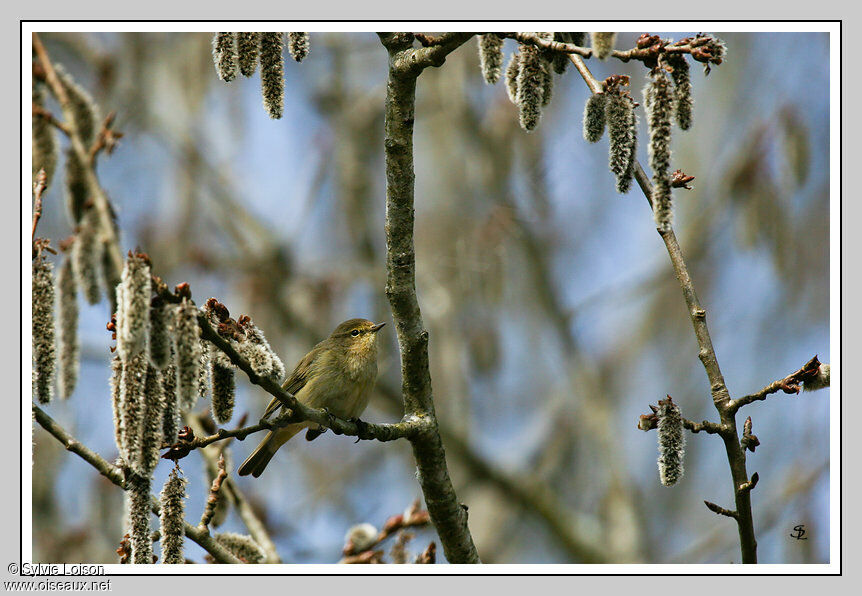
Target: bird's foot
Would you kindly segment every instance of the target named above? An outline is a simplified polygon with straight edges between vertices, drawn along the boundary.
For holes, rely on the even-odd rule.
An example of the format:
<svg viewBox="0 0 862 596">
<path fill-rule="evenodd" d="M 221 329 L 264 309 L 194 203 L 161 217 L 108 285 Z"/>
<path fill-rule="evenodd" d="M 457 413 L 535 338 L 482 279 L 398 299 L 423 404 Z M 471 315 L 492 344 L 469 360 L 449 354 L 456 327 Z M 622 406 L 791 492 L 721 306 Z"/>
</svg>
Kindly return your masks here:
<svg viewBox="0 0 862 596">
<path fill-rule="evenodd" d="M 373 438 L 369 433 L 368 424 L 360 419 L 359 417 L 349 419 L 349 423 L 350 422 L 354 423 L 357 427 L 357 438 L 356 442 L 359 442 L 360 440 Z"/>
</svg>

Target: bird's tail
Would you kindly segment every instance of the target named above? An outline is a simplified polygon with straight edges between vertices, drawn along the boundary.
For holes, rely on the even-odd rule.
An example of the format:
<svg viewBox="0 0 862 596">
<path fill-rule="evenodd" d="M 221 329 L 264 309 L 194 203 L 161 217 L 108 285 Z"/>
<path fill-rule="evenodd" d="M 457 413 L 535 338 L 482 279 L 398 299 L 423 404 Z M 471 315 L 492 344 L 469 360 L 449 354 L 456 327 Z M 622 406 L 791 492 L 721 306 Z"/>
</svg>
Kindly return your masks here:
<svg viewBox="0 0 862 596">
<path fill-rule="evenodd" d="M 308 425 L 307 423 L 299 423 L 289 425 L 283 428 L 268 432 L 266 436 L 251 455 L 245 460 L 238 470 L 238 475 L 245 476 L 250 474 L 256 478 L 262 474 L 269 462 L 281 446 Z"/>
</svg>

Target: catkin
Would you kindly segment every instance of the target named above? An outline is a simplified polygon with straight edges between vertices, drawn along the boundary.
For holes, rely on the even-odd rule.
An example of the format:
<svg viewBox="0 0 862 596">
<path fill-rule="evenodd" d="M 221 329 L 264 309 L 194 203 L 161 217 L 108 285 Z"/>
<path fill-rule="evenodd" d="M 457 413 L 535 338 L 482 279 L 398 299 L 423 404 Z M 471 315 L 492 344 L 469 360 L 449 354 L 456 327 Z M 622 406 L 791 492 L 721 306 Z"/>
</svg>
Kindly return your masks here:
<svg viewBox="0 0 862 596">
<path fill-rule="evenodd" d="M 232 416 L 235 403 L 235 375 L 229 358 L 215 346 L 211 345 L 209 351 L 210 375 L 212 387 L 212 414 L 215 421 L 219 424 L 225 424 L 229 422 Z"/>
<path fill-rule="evenodd" d="M 219 32 L 214 35 L 212 43 L 213 47 L 212 53 L 215 67 L 219 79 L 225 82 L 231 82 L 236 77 L 237 67 L 237 51 L 235 34 L 231 32 Z"/>
<path fill-rule="evenodd" d="M 655 222 L 660 231 L 670 231 L 673 217 L 670 178 L 670 159 L 671 121 L 673 113 L 673 102 L 667 77 L 661 72 L 656 72 L 651 75 L 651 79 L 644 92 L 649 132 L 649 143 L 648 147 L 649 163 L 652 170 L 653 193 L 652 198 Z"/>
<path fill-rule="evenodd" d="M 70 256 L 66 254 L 58 276 L 56 289 L 59 330 L 58 342 L 59 352 L 59 391 L 61 399 L 68 399 L 74 391 L 78 378 L 80 364 L 79 360 L 80 350 L 80 343 L 78 335 L 78 319 L 79 313 L 77 297 L 77 285 Z"/>
<path fill-rule="evenodd" d="M 554 72 L 561 76 L 565 72 L 570 62 L 567 54 L 560 52 L 554 52 L 551 59 L 551 64 Z M 570 34 L 561 32 L 556 32 L 554 35 L 554 40 L 563 43 L 573 43 L 570 38 Z"/>
<path fill-rule="evenodd" d="M 163 415 L 165 400 L 162 376 L 159 370 L 150 365 L 147 369 L 143 400 L 144 410 L 141 420 L 140 435 L 140 450 L 138 454 L 136 471 L 142 475 L 151 476 L 159 460 L 159 451 L 161 447 L 163 435 Z"/>
<path fill-rule="evenodd" d="M 543 61 L 542 68 L 544 75 L 543 87 L 542 106 L 545 107 L 549 105 L 553 95 L 553 83 L 554 83 L 551 65 L 548 61 Z"/>
<path fill-rule="evenodd" d="M 688 130 L 692 124 L 693 105 L 692 90 L 692 86 L 690 78 L 690 71 L 688 63 L 684 56 L 671 54 L 667 59 L 668 64 L 673 68 L 671 75 L 674 82 L 674 93 L 676 121 L 682 130 Z"/>
<path fill-rule="evenodd" d="M 160 494 L 160 528 L 161 562 L 165 564 L 184 564 L 183 548 L 184 544 L 184 502 L 187 496 L 186 491 L 187 480 L 183 476 L 179 466 L 173 468 Z"/>
<path fill-rule="evenodd" d="M 171 310 L 164 300 L 157 296 L 151 300 L 150 313 L 150 326 L 149 355 L 151 364 L 162 371 L 171 361 L 172 338 L 171 334 L 172 330 Z"/>
<path fill-rule="evenodd" d="M 590 96 L 585 105 L 583 121 L 583 134 L 586 141 L 593 143 L 598 142 L 604 133 L 605 125 L 605 107 L 607 96 L 601 92 Z"/>
<path fill-rule="evenodd" d="M 200 330 L 197 318 L 198 312 L 193 303 L 184 298 L 182 303 L 176 307 L 175 316 L 175 341 L 177 376 L 177 392 L 181 411 L 188 411 L 194 407 L 199 395 L 199 378 L 201 363 L 201 351 Z"/>
<path fill-rule="evenodd" d="M 636 139 L 633 133 L 632 122 L 634 115 L 633 103 L 625 96 L 616 93 L 608 95 L 605 107 L 605 112 L 609 138 L 609 169 L 616 177 L 618 192 L 622 186 L 627 190 L 627 178 L 632 177 L 631 162 L 633 155 L 633 145 Z"/>
<path fill-rule="evenodd" d="M 66 150 L 66 158 L 64 182 L 65 186 L 66 207 L 72 222 L 76 223 L 80 222 L 90 198 L 90 189 L 84 166 L 78 157 L 76 152 L 70 148 Z"/>
<path fill-rule="evenodd" d="M 616 183 L 617 192 L 624 194 L 630 190 L 634 176 L 635 169 L 637 162 L 636 152 L 637 150 L 637 114 L 634 108 L 634 102 L 630 97 L 625 97 L 632 107 L 630 111 L 629 129 L 630 151 L 627 170 L 622 176 L 617 178 Z"/>
<path fill-rule="evenodd" d="M 55 298 L 53 272 L 53 266 L 41 253 L 32 261 L 32 351 L 33 369 L 32 376 L 34 392 L 39 402 L 45 404 L 50 402 L 54 393 L 54 380 L 56 372 L 56 356 L 54 310 Z"/>
<path fill-rule="evenodd" d="M 56 168 L 58 156 L 58 148 L 57 133 L 53 126 L 44 118 L 34 114 L 32 118 L 32 175 L 34 180 L 40 169 L 44 169 L 46 174 L 46 186 L 49 186 Z M 45 84 L 34 80 L 32 87 L 32 103 L 41 108 L 45 108 Z"/>
<path fill-rule="evenodd" d="M 147 360 L 144 354 L 139 354 L 128 359 L 123 359 L 122 376 L 120 385 L 119 404 L 120 423 L 119 427 L 121 443 L 120 448 L 120 455 L 125 462 L 134 469 L 138 469 L 138 459 L 141 449 L 141 427 L 146 411 L 145 396 L 147 376 Z"/>
<path fill-rule="evenodd" d="M 286 373 L 283 363 L 267 341 L 263 333 L 252 321 L 248 320 L 245 324 L 246 340 L 241 342 L 236 346 L 239 353 L 247 359 L 257 374 L 270 377 L 277 381 L 281 381 Z"/>
<path fill-rule="evenodd" d="M 237 42 L 238 64 L 240 73 L 245 77 L 249 77 L 253 75 L 257 67 L 258 54 L 259 34 L 255 32 L 241 32 L 237 34 Z"/>
<path fill-rule="evenodd" d="M 116 445 L 121 458 L 126 461 L 125 442 L 125 429 L 123 419 L 123 415 L 121 407 L 122 393 L 123 363 L 119 356 L 115 356 L 111 361 L 111 371 L 110 386 L 111 392 L 114 435 Z"/>
<path fill-rule="evenodd" d="M 101 253 L 103 246 L 99 237 L 99 221 L 98 214 L 95 209 L 91 208 L 86 210 L 80 220 L 77 236 L 72 248 L 72 257 L 74 273 L 82 289 L 83 294 L 89 304 L 97 304 L 101 298 L 101 288 L 99 276 Z"/>
<path fill-rule="evenodd" d="M 237 557 L 247 563 L 252 564 L 262 563 L 266 556 L 263 550 L 250 536 L 229 532 L 215 534 L 214 539 Z"/>
<path fill-rule="evenodd" d="M 288 51 L 292 58 L 297 62 L 301 62 L 309 54 L 310 42 L 308 32 L 288 32 Z"/>
<path fill-rule="evenodd" d="M 502 73 L 503 55 L 502 50 L 504 40 L 498 36 L 492 33 L 478 36 L 477 43 L 478 43 L 480 63 L 481 69 L 485 82 L 489 84 L 495 84 L 499 79 Z"/>
<path fill-rule="evenodd" d="M 260 71 L 262 95 L 264 107 L 271 118 L 278 119 L 282 118 L 284 107 L 284 61 L 283 56 L 284 34 L 280 32 L 264 32 L 259 34 L 260 48 Z"/>
<path fill-rule="evenodd" d="M 522 128 L 529 132 L 535 129 L 541 117 L 541 109 L 546 81 L 545 72 L 542 64 L 543 60 L 538 49 L 529 45 L 522 45 L 520 52 L 521 56 L 519 72 L 517 78 L 517 87 L 516 102 L 519 108 L 519 120 Z"/>
<path fill-rule="evenodd" d="M 148 346 L 150 325 L 151 279 L 150 267 L 145 258 L 131 253 L 126 261 L 122 275 L 122 306 L 118 301 L 117 326 L 117 350 L 121 357 L 126 360 L 145 351 Z"/>
<path fill-rule="evenodd" d="M 152 564 L 153 553 L 150 532 L 150 518 L 151 506 L 150 495 L 151 479 L 137 474 L 130 474 L 128 481 L 129 488 L 126 493 L 128 518 L 127 525 L 129 531 L 132 556 L 132 564 Z"/>
<path fill-rule="evenodd" d="M 55 70 L 67 94 L 74 120 L 74 125 L 85 147 L 89 148 L 95 140 L 100 120 L 98 107 L 90 94 L 74 80 L 70 73 L 66 71 L 62 64 L 55 64 Z"/>
<path fill-rule="evenodd" d="M 163 370 L 162 376 L 163 388 L 163 393 L 165 397 L 165 406 L 163 412 L 163 437 L 166 444 L 172 444 L 176 442 L 180 426 L 180 414 L 177 391 L 177 370 L 176 366 L 173 361 Z"/>
<path fill-rule="evenodd" d="M 612 53 L 615 48 L 616 37 L 617 33 L 613 32 L 591 32 L 591 43 L 593 52 L 596 57 L 602 60 L 607 59 Z"/>
<path fill-rule="evenodd" d="M 513 104 L 517 105 L 517 81 L 520 68 L 520 52 L 513 52 L 506 69 L 506 88 L 508 97 Z"/>
<path fill-rule="evenodd" d="M 677 483 L 684 473 L 683 463 L 685 442 L 682 419 L 679 407 L 669 398 L 659 402 L 658 421 L 657 429 L 659 454 L 658 463 L 661 483 L 665 486 L 671 486 Z"/>
</svg>

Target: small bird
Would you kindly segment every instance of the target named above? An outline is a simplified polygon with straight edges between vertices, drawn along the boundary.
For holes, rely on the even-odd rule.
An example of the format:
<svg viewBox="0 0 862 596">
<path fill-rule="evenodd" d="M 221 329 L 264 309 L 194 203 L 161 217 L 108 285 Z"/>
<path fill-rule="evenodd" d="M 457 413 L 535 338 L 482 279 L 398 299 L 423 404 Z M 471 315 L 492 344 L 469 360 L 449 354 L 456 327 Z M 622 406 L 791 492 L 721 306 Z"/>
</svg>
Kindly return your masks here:
<svg viewBox="0 0 862 596">
<path fill-rule="evenodd" d="M 282 385 L 284 389 L 294 395 L 298 401 L 312 408 L 326 408 L 331 414 L 344 419 L 356 419 L 366 408 L 377 374 L 377 333 L 386 323 L 376 324 L 367 319 L 356 318 L 341 322 L 327 339 L 318 344 L 300 360 L 292 373 Z M 306 421 L 292 424 L 268 433 L 252 454 L 243 462 L 238 471 L 238 475 L 259 477 L 279 448 L 304 428 L 310 428 L 305 438 L 312 440 L 324 432 L 318 424 Z M 283 406 L 277 398 L 273 398 L 265 410 L 263 418 L 267 418 Z"/>
</svg>

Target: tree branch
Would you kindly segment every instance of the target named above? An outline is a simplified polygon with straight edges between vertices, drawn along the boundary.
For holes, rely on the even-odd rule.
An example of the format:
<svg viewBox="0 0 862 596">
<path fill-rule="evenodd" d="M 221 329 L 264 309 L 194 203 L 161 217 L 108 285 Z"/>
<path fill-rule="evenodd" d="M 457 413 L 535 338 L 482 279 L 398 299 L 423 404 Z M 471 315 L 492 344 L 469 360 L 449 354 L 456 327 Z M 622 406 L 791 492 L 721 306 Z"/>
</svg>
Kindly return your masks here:
<svg viewBox="0 0 862 596">
<path fill-rule="evenodd" d="M 450 51 L 468 39 L 473 34 L 451 34 L 449 43 L 417 50 L 412 49 L 414 37 L 408 33 L 379 34 L 389 54 L 389 73 L 385 106 L 386 231 L 387 273 L 386 293 L 390 303 L 396 328 L 401 359 L 402 393 L 405 414 L 428 420 L 426 432 L 411 437 L 420 482 L 430 516 L 440 537 L 447 560 L 453 563 L 479 563 L 479 558 L 468 527 L 466 510 L 458 501 L 450 479 L 434 408 L 428 358 L 428 333 L 424 328 L 415 288 L 414 207 L 413 128 L 414 123 L 416 80 L 425 65 L 439 65 Z"/>
<path fill-rule="evenodd" d="M 36 404 L 32 404 L 32 410 L 35 421 L 62 444 L 69 451 L 76 454 L 92 466 L 102 475 L 119 487 L 126 491 L 125 481 L 123 473 L 119 468 L 111 464 L 83 444 L 78 441 L 56 422 Z M 211 536 L 207 530 L 192 526 L 184 521 L 184 527 L 185 535 L 203 548 L 220 563 L 240 564 L 242 562 L 228 551 Z M 151 495 L 152 511 L 157 516 L 160 512 L 160 505 L 156 497 Z"/>
<path fill-rule="evenodd" d="M 706 322 L 706 312 L 700 304 L 678 242 L 672 228 L 665 232 L 657 230 L 664 242 L 683 294 L 692 323 L 699 348 L 698 354 L 709 380 L 713 402 L 720 416 L 722 432 L 719 433 L 723 440 L 733 482 L 741 553 L 743 563 L 757 563 L 756 544 L 750 500 L 750 490 L 740 488 L 749 486 L 744 449 L 740 444 L 732 402 L 719 366 Z M 601 89 L 601 84 L 592 75 L 580 55 L 569 54 L 569 58 L 592 90 Z M 640 164 L 635 160 L 634 167 L 635 179 L 652 207 L 652 186 Z"/>
<path fill-rule="evenodd" d="M 747 405 L 756 401 L 765 400 L 768 395 L 782 391 L 788 394 L 798 394 L 800 390 L 799 384 L 812 377 L 817 375 L 820 364 L 818 357 L 816 355 L 799 369 L 793 373 L 768 385 L 756 393 L 748 395 L 732 401 L 730 405 L 730 409 L 734 414 L 743 406 Z"/>
</svg>

